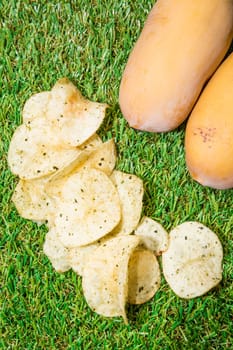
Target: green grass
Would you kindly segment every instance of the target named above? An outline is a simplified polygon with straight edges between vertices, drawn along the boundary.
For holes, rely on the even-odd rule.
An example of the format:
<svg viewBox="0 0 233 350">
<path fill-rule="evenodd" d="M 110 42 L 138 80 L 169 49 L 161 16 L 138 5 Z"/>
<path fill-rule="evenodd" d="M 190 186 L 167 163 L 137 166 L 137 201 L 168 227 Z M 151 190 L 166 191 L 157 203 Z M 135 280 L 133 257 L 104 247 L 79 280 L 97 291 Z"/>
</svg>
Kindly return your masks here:
<svg viewBox="0 0 233 350">
<path fill-rule="evenodd" d="M 1 74 L 0 85 L 1 104 L 0 113 L 0 240 L 1 253 L 0 258 L 1 273 L 0 288 L 0 349 L 9 349 L 176 349 L 199 350 L 232 349 L 233 311 L 233 241 L 232 237 L 233 221 L 232 190 L 222 191 L 205 188 L 192 181 L 186 169 L 184 158 L 184 124 L 174 131 L 166 134 L 153 134 L 131 130 L 123 118 L 118 105 L 118 92 L 121 75 L 129 53 L 142 27 L 153 1 L 138 0 L 130 1 L 99 0 L 57 1 L 1 0 L 0 5 L 0 70 Z M 9 142 L 15 129 L 21 122 L 21 112 L 24 103 L 31 94 L 51 88 L 56 81 L 64 75 L 72 80 L 87 98 L 101 102 L 107 102 L 110 106 L 104 123 L 99 132 L 104 140 L 114 137 L 118 153 L 117 168 L 137 175 L 143 179 L 145 189 L 143 213 L 162 223 L 167 230 L 186 220 L 198 220 L 209 227 L 218 234 L 224 248 L 223 279 L 219 286 L 204 296 L 189 301 L 180 299 L 171 291 L 164 279 L 160 288 L 152 300 L 141 306 L 128 306 L 129 325 L 125 325 L 120 318 L 104 318 L 92 312 L 83 297 L 80 278 L 71 271 L 61 274 L 56 273 L 42 251 L 42 247 L 46 229 L 19 217 L 10 199 L 17 180 L 9 171 L 6 160 Z"/>
</svg>

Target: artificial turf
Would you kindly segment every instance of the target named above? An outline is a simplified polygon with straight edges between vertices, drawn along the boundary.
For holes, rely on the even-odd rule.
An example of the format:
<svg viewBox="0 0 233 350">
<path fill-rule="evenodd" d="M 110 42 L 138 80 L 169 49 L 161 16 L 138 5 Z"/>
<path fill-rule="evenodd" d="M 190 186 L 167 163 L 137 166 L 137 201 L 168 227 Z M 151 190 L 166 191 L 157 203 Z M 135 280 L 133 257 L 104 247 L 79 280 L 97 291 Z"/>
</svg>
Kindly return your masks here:
<svg viewBox="0 0 233 350">
<path fill-rule="evenodd" d="M 121 75 L 131 49 L 140 32 L 153 1 L 137 0 L 131 1 L 97 0 L 57 1 L 1 0 L 0 5 L 0 70 L 1 74 L 0 85 L 1 104 L 0 113 L 0 265 L 1 272 L 0 289 L 0 349 L 7 349 L 191 349 L 232 349 L 233 339 L 233 242 L 232 238 L 233 224 L 233 209 L 232 190 L 221 191 L 203 187 L 192 180 L 186 168 L 184 156 L 184 140 L 185 122 L 177 130 L 164 134 L 155 134 L 137 131 L 130 128 L 121 113 L 118 102 L 118 94 Z M 83 296 L 80 278 L 72 270 L 62 274 L 56 273 L 42 250 L 46 229 L 20 217 L 10 199 L 18 179 L 8 170 L 7 155 L 9 143 L 15 129 L 21 122 L 22 107 L 29 96 L 37 92 L 50 89 L 59 78 L 67 76 L 81 91 L 88 98 L 95 101 L 108 103 L 110 107 L 99 133 L 103 140 L 115 138 L 118 154 L 117 169 L 138 175 L 144 183 L 143 213 L 161 223 L 168 231 L 176 225 L 188 220 L 200 221 L 216 232 L 222 243 L 224 251 L 223 270 L 223 279 L 219 286 L 205 295 L 191 300 L 182 300 L 175 295 L 162 276 L 162 285 L 152 300 L 140 306 L 127 306 L 129 324 L 125 325 L 121 318 L 105 318 L 94 313 L 88 306 Z"/>
</svg>

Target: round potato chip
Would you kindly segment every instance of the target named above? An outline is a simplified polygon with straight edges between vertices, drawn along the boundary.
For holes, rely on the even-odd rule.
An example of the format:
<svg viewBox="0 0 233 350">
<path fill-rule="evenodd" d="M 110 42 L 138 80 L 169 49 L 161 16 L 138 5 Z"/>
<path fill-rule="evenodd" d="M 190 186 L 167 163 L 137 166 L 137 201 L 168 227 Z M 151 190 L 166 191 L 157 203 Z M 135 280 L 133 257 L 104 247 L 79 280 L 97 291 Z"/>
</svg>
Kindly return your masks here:
<svg viewBox="0 0 233 350">
<path fill-rule="evenodd" d="M 75 159 L 80 152 L 77 148 L 63 148 L 60 146 L 60 142 L 57 136 L 56 129 L 43 118 L 37 118 L 21 125 L 16 129 L 11 140 L 8 153 L 8 163 L 10 168 L 13 173 L 23 179 L 27 179 L 27 180 L 41 177 L 55 172 L 64 167 Z"/>
<path fill-rule="evenodd" d="M 30 180 L 22 180 L 20 179 L 13 193 L 12 200 L 19 214 L 24 218 L 37 222 L 45 222 L 49 218 L 49 214 L 52 209 L 53 205 L 52 199 L 45 193 L 44 189 L 48 179 L 47 177 L 38 179 Z"/>
<path fill-rule="evenodd" d="M 186 222 L 171 230 L 169 237 L 169 245 L 167 251 L 162 254 L 163 272 L 166 280 L 172 289 L 179 297 L 188 299 L 203 295 L 218 284 L 222 278 L 222 267 L 223 251 L 222 246 L 216 234 L 202 224 L 197 222 Z"/>
<path fill-rule="evenodd" d="M 43 250 L 44 254 L 48 257 L 54 268 L 57 272 L 64 272 L 68 271 L 71 267 L 71 266 L 69 262 L 69 249 L 65 248 L 63 244 L 59 240 L 57 232 L 55 228 L 51 228 L 47 233 L 45 237 L 45 241 L 43 246 Z"/>
<path fill-rule="evenodd" d="M 40 92 L 33 95 L 25 102 L 22 113 L 24 123 L 35 118 L 40 117 L 46 117 L 48 105 L 51 95 L 52 94 L 48 91 L 42 91 L 44 92 Z"/>
<path fill-rule="evenodd" d="M 168 246 L 168 234 L 161 224 L 148 217 L 143 217 L 141 221 L 137 227 L 135 231 L 135 234 L 141 237 L 142 240 L 144 245 L 147 249 L 151 250 L 157 255 L 161 255 L 162 253 L 163 252 L 167 250 Z"/>
<path fill-rule="evenodd" d="M 129 260 L 128 281 L 128 302 L 131 304 L 141 304 L 146 302 L 152 298 L 160 286 L 160 270 L 158 262 L 156 257 L 151 250 L 142 249 L 136 249 L 131 255 Z"/>
<path fill-rule="evenodd" d="M 59 233 L 60 241 L 67 247 L 74 247 L 86 245 L 96 241 L 110 232 L 119 222 L 121 215 L 121 211 L 119 197 L 116 189 L 112 182 L 106 174 L 93 168 L 88 169 L 83 169 L 78 172 L 73 174 L 67 178 L 61 189 L 60 201 L 57 201 L 57 212 L 55 216 L 55 224 Z"/>
<path fill-rule="evenodd" d="M 118 236 L 107 241 L 94 250 L 83 269 L 82 285 L 85 298 L 92 310 L 101 315 L 109 317 L 118 316 L 122 316 L 125 322 L 127 323 L 127 318 L 125 309 L 125 305 L 127 301 L 128 285 L 128 264 L 131 254 L 138 245 L 140 241 L 139 237 L 132 235 L 127 236 Z"/>
<path fill-rule="evenodd" d="M 143 187 L 143 183 L 141 179 L 135 175 L 129 174 L 116 170 L 114 170 L 111 176 L 111 179 L 115 185 L 117 190 L 119 194 L 121 205 L 122 215 L 121 220 L 118 226 L 113 230 L 113 234 L 118 235 L 126 235 L 130 234 L 134 231 L 138 224 L 141 216 L 143 201 L 142 203 L 144 191 Z"/>
</svg>

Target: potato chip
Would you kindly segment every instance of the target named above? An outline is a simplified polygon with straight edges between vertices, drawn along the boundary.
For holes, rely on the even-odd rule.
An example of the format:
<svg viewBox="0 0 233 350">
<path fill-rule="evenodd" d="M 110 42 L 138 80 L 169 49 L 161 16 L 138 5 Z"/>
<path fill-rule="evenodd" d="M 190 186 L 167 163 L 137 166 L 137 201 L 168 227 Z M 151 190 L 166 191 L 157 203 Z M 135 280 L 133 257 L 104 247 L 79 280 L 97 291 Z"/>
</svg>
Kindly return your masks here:
<svg viewBox="0 0 233 350">
<path fill-rule="evenodd" d="M 29 121 L 30 120 L 40 117 L 46 117 L 48 105 L 51 95 L 52 94 L 48 91 L 43 91 L 33 95 L 25 102 L 22 113 L 23 121 L 24 123 Z"/>
<path fill-rule="evenodd" d="M 80 151 L 76 158 L 72 161 L 66 166 L 60 169 L 50 176 L 50 179 L 46 185 L 45 190 L 48 195 L 55 198 L 58 197 L 60 198 L 62 189 L 69 176 L 77 172 L 80 167 L 84 165 L 91 153 L 91 151 L 90 151 L 84 150 L 86 151 Z"/>
<path fill-rule="evenodd" d="M 60 241 L 57 232 L 55 228 L 51 228 L 47 233 L 45 239 L 44 245 L 43 246 L 43 250 L 44 254 L 48 257 L 54 268 L 57 272 L 64 272 L 68 271 L 71 267 L 69 261 L 69 249 L 65 248 L 63 244 Z"/>
<path fill-rule="evenodd" d="M 75 147 L 80 145 L 93 135 L 99 128 L 105 117 L 105 112 L 108 104 L 90 101 L 82 96 L 79 90 L 67 79 L 64 78 L 59 80 L 51 90 L 51 97 L 48 108 L 48 118 L 54 122 L 59 131 L 59 138 L 63 144 L 69 147 Z"/>
<path fill-rule="evenodd" d="M 8 152 L 8 163 L 10 168 L 13 173 L 23 179 L 32 179 L 51 174 L 64 167 L 75 159 L 80 152 L 77 148 L 61 148 L 59 139 L 57 137 L 56 130 L 53 129 L 44 118 L 37 118 L 21 125 L 16 129 L 11 140 Z"/>
<path fill-rule="evenodd" d="M 163 252 L 167 250 L 168 246 L 168 234 L 161 224 L 148 217 L 143 217 L 141 221 L 137 227 L 135 231 L 135 234 L 139 236 L 142 240 L 144 245 L 147 249 L 151 250 L 157 255 L 161 255 L 162 253 Z"/>
<path fill-rule="evenodd" d="M 129 260 L 128 281 L 128 302 L 131 304 L 141 304 L 146 302 L 152 298 L 160 286 L 160 270 L 158 262 L 156 257 L 152 251 L 138 248 L 132 253 Z"/>
<path fill-rule="evenodd" d="M 98 146 L 94 152 L 92 152 L 92 153 L 87 161 L 84 166 L 87 167 L 92 167 L 96 169 L 98 169 L 104 172 L 108 175 L 112 175 L 111 174 L 115 166 L 116 160 L 116 151 L 115 144 L 113 139 L 108 140 L 110 141 L 105 142 Z"/>
<path fill-rule="evenodd" d="M 51 96 L 48 107 L 48 113 L 47 118 L 55 120 L 61 117 L 61 118 L 66 117 L 68 118 L 73 117 L 75 111 L 78 107 L 80 103 L 82 104 L 83 100 L 85 100 L 81 93 L 75 85 L 67 78 L 60 78 L 51 89 Z"/>
<path fill-rule="evenodd" d="M 75 247 L 89 244 L 108 234 L 119 222 L 121 215 L 121 211 L 119 197 L 116 189 L 108 176 L 104 173 L 93 168 L 82 170 L 69 176 L 63 185 L 61 192 L 60 200 L 57 204 L 57 212 L 55 216 L 55 224 L 59 233 L 60 241 L 67 247 Z"/>
<path fill-rule="evenodd" d="M 142 202 L 144 190 L 143 189 L 143 184 L 142 180 L 138 177 L 134 175 L 125 173 L 117 170 L 114 170 L 111 176 L 111 178 L 116 187 L 117 191 L 118 191 L 121 203 L 122 215 L 121 220 L 118 226 L 114 229 L 113 234 L 122 235 L 126 235 L 130 234 L 134 231 L 138 224 L 141 216 L 142 208 Z"/>
<path fill-rule="evenodd" d="M 18 212 L 22 217 L 36 222 L 40 222 L 40 223 L 44 222 L 49 218 L 49 214 L 52 209 L 53 204 L 52 203 L 52 199 L 45 193 L 44 189 L 47 182 L 49 178 L 39 178 L 41 179 L 27 180 L 22 180 L 20 179 L 13 193 L 12 200 Z"/>
<path fill-rule="evenodd" d="M 131 254 L 138 245 L 140 241 L 139 237 L 132 235 L 127 236 L 118 236 L 107 241 L 96 249 L 94 251 L 88 260 L 83 270 L 82 284 L 84 295 L 88 304 L 92 310 L 101 315 L 109 317 L 122 316 L 125 322 L 127 323 L 127 318 L 125 309 L 125 305 L 127 301 L 128 285 L 128 264 Z"/>
<path fill-rule="evenodd" d="M 186 222 L 171 230 L 169 237 L 169 245 L 167 251 L 162 254 L 163 271 L 166 280 L 171 288 L 179 297 L 188 299 L 200 296 L 204 294 L 217 285 L 222 280 L 222 265 L 223 251 L 222 246 L 216 234 L 204 225 L 197 222 Z"/>
<path fill-rule="evenodd" d="M 96 134 L 94 134 L 78 147 L 81 150 L 85 150 L 89 151 L 90 150 L 94 150 L 103 143 L 101 139 L 98 135 L 98 134 L 94 133 Z"/>
<path fill-rule="evenodd" d="M 99 245 L 99 244 L 100 243 L 96 242 L 85 246 L 72 248 L 69 249 L 69 263 L 71 267 L 77 274 L 81 276 L 83 275 L 83 271 L 87 262 L 88 259 L 91 258 L 94 251 Z"/>
</svg>

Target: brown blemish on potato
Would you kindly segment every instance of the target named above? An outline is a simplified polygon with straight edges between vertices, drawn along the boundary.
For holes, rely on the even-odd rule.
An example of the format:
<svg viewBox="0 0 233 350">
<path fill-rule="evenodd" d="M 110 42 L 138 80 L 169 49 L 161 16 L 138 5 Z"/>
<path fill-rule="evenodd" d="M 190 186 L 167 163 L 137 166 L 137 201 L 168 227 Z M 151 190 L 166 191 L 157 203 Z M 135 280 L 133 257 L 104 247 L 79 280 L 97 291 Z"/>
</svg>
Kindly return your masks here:
<svg viewBox="0 0 233 350">
<path fill-rule="evenodd" d="M 210 143 L 212 142 L 214 137 L 216 133 L 216 127 L 198 127 L 193 133 L 193 135 L 201 137 L 203 142 L 205 143 L 209 142 Z"/>
</svg>

